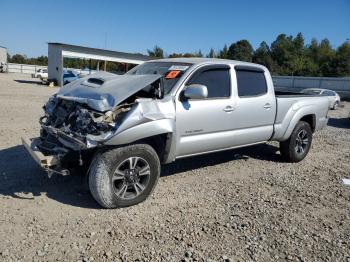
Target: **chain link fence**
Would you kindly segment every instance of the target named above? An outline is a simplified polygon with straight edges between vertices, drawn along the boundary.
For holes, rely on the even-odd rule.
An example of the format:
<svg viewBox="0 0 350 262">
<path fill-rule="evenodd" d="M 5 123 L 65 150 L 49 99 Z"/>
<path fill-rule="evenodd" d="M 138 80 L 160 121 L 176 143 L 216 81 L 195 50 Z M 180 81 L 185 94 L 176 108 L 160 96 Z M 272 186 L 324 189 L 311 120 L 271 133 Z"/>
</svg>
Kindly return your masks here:
<svg viewBox="0 0 350 262">
<path fill-rule="evenodd" d="M 24 64 L 8 63 L 6 68 L 8 73 L 16 73 L 31 74 L 35 74 L 35 72 L 39 69 L 47 68 L 46 66 L 32 65 Z"/>
</svg>

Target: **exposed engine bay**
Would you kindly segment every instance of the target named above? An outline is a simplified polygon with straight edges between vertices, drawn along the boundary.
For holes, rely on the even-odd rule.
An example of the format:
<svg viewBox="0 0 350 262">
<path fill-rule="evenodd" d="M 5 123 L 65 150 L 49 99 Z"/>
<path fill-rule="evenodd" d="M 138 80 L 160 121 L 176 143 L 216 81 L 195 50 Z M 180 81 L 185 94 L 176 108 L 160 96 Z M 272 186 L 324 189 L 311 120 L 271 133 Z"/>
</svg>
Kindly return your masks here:
<svg viewBox="0 0 350 262">
<path fill-rule="evenodd" d="M 87 136 L 91 136 L 90 139 L 96 138 L 96 140 L 100 140 L 110 134 L 117 125 L 117 120 L 130 110 L 132 104 L 125 103 L 118 107 L 113 111 L 108 111 L 104 113 L 93 110 L 84 105 L 77 102 L 52 97 L 44 107 L 45 112 L 45 116 L 40 118 L 40 123 L 42 128 L 41 135 L 42 139 L 48 142 L 56 143 L 73 150 L 79 150 L 91 147 L 87 141 Z M 56 150 L 58 148 L 53 147 L 53 153 L 57 153 Z M 60 152 L 61 148 L 57 151 Z"/>
</svg>

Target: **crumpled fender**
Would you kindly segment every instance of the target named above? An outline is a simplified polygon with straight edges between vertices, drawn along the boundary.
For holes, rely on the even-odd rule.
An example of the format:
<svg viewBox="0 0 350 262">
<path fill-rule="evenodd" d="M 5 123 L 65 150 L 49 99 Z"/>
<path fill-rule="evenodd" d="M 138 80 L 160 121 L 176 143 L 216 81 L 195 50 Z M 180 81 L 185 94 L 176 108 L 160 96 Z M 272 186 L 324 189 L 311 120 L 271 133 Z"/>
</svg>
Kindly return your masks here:
<svg viewBox="0 0 350 262">
<path fill-rule="evenodd" d="M 161 120 L 156 120 L 144 123 L 130 128 L 123 131 L 112 137 L 112 138 L 105 142 L 105 145 L 118 145 L 131 143 L 138 140 L 149 137 L 166 133 L 173 133 L 175 128 L 174 125 L 174 121 L 171 119 L 159 119 Z"/>
<path fill-rule="evenodd" d="M 127 114 L 119 125 L 113 136 L 104 143 L 107 145 L 117 145 L 129 143 L 145 138 L 166 133 L 173 133 L 175 129 L 175 107 L 173 101 L 170 99 L 161 100 L 145 99 L 141 99 L 137 101 L 137 105 Z"/>
</svg>

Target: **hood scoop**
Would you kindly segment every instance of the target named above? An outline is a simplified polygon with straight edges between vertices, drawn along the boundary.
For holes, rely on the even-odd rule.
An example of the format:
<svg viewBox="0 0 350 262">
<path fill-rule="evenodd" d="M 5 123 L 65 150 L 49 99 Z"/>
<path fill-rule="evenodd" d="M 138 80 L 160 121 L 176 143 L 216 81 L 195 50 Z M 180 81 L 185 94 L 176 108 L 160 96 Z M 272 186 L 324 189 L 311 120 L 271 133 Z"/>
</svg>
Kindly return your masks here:
<svg viewBox="0 0 350 262">
<path fill-rule="evenodd" d="M 98 87 L 104 84 L 105 81 L 104 80 L 100 78 L 91 77 L 89 78 L 85 81 L 84 80 L 84 85 L 87 85 L 93 87 Z"/>
</svg>

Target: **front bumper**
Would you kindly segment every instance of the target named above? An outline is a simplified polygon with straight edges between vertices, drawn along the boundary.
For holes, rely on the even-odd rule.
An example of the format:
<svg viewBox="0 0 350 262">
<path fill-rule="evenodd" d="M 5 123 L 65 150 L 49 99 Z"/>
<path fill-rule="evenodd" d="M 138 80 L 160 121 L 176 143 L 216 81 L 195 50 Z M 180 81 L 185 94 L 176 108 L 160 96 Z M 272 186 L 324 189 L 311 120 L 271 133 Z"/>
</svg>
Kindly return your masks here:
<svg viewBox="0 0 350 262">
<path fill-rule="evenodd" d="M 21 139 L 24 146 L 29 153 L 35 161 L 41 167 L 46 170 L 50 169 L 55 166 L 59 165 L 59 161 L 60 162 L 58 157 L 53 155 L 45 155 L 41 152 L 37 146 L 40 142 L 40 138 L 29 138 L 31 139 L 21 137 Z"/>
</svg>

